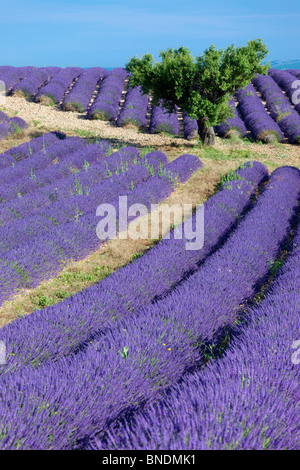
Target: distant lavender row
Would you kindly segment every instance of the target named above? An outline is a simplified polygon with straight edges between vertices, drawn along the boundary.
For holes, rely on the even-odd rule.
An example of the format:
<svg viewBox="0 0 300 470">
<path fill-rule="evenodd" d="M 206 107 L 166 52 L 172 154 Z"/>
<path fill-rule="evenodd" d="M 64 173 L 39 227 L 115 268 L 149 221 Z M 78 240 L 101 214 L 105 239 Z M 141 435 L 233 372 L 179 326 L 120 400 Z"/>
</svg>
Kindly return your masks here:
<svg viewBox="0 0 300 470">
<path fill-rule="evenodd" d="M 296 111 L 300 114 L 300 91 L 299 82 L 297 85 L 297 80 L 294 75 L 284 70 L 270 69 L 267 74 L 272 77 L 277 84 L 285 91 L 291 103 L 295 104 Z"/>
<path fill-rule="evenodd" d="M 1 449 L 19 448 L 24 449 L 67 449 L 85 446 L 89 437 L 104 429 L 124 411 L 157 399 L 162 391 L 178 381 L 189 368 L 199 363 L 199 355 L 195 341 L 200 338 L 204 340 L 209 330 L 209 336 L 214 336 L 216 323 L 223 326 L 224 314 L 227 327 L 238 314 L 232 311 L 243 300 L 255 291 L 254 285 L 268 272 L 270 260 L 275 255 L 290 226 L 289 220 L 298 196 L 300 175 L 296 169 L 275 170 L 270 186 L 260 195 L 260 201 L 244 220 L 223 248 L 210 257 L 198 271 L 174 290 L 172 294 L 149 308 L 143 309 L 103 335 L 99 335 L 96 344 L 91 345 L 84 351 L 36 370 L 26 367 L 13 374 L 3 374 L 0 387 L 7 400 L 1 401 L 0 410 L 3 421 Z M 210 262 L 214 258 L 222 272 L 218 275 Z M 235 256 L 230 256 L 230 250 L 235 246 Z M 272 202 L 278 194 L 278 206 Z M 212 311 L 215 318 L 214 322 L 208 312 Z M 239 280 L 227 272 L 233 271 Z M 204 334 L 200 328 L 199 320 L 204 328 Z M 209 277 L 206 269 L 209 264 L 210 268 Z M 5 341 L 10 349 L 12 343 Z M 229 270 L 228 259 L 232 264 Z M 220 290 L 222 295 L 220 305 Z"/>
<path fill-rule="evenodd" d="M 147 112 L 149 99 L 147 95 L 142 94 L 141 87 L 135 87 L 128 90 L 126 95 L 124 105 L 118 117 L 117 122 L 117 126 L 124 126 L 130 124 L 139 127 L 147 127 Z"/>
<path fill-rule="evenodd" d="M 157 106 L 154 105 L 152 108 L 151 118 L 150 122 L 149 131 L 152 134 L 161 132 L 165 132 L 176 135 L 179 135 L 179 129 L 178 116 L 177 112 L 169 114 L 161 105 Z"/>
<path fill-rule="evenodd" d="M 106 75 L 101 83 L 98 93 L 87 114 L 87 118 L 93 119 L 114 120 L 116 119 L 119 112 L 119 106 L 121 99 L 125 81 L 128 74 L 123 68 L 115 68 Z"/>
<path fill-rule="evenodd" d="M 66 111 L 76 111 L 81 113 L 86 111 L 92 98 L 94 92 L 99 81 L 105 77 L 108 73 L 106 70 L 100 67 L 95 67 L 90 69 L 83 71 L 78 78 L 71 90 L 66 96 L 63 101 L 62 105 L 62 109 Z"/>
<path fill-rule="evenodd" d="M 10 149 L 0 155 L 0 170 L 7 167 L 12 166 L 17 162 L 24 159 L 28 158 L 38 151 L 46 148 L 51 145 L 58 141 L 59 135 L 52 133 L 46 133 L 40 137 L 33 139 L 18 146 Z M 61 135 L 62 138 L 65 135 Z"/>
<path fill-rule="evenodd" d="M 239 89 L 236 94 L 238 101 L 238 109 L 246 126 L 250 131 L 255 140 L 260 140 L 266 143 L 271 142 L 275 140 L 279 141 L 283 141 L 284 137 L 282 131 L 278 125 L 269 115 L 265 109 L 252 84 L 248 84 L 244 89 Z"/>
<path fill-rule="evenodd" d="M 83 71 L 83 69 L 79 67 L 69 67 L 62 69 L 57 73 L 54 76 L 51 80 L 39 90 L 35 98 L 37 102 L 45 100 L 46 97 L 54 104 L 58 104 L 62 99 L 69 88 L 73 82 Z"/>
<path fill-rule="evenodd" d="M 8 91 L 21 80 L 26 77 L 29 73 L 36 69 L 35 67 L 19 67 L 3 66 L 1 67 L 0 68 L 0 80 L 4 82 L 5 84 L 6 90 Z"/>
<path fill-rule="evenodd" d="M 95 230 L 98 222 L 95 213 L 97 207 L 105 198 L 100 188 L 99 194 L 95 193 L 90 197 L 85 197 L 85 202 L 88 206 L 86 212 L 82 212 L 74 221 L 74 214 L 70 214 L 69 220 L 61 220 L 53 230 L 30 239 L 28 243 L 7 252 L 1 256 L 1 265 L 15 266 L 17 272 L 22 272 L 23 280 L 22 284 L 31 287 L 38 285 L 42 280 L 47 279 L 59 272 L 64 264 L 69 261 L 82 259 L 100 246 L 102 242 L 96 235 Z M 156 176 L 147 181 L 150 175 L 149 171 L 143 172 L 137 171 L 137 180 L 132 172 L 127 183 L 128 204 L 142 203 L 150 209 L 151 203 L 157 203 L 169 195 L 174 189 L 174 183 L 166 176 Z M 171 171 L 173 175 L 178 173 L 179 180 L 185 180 L 187 175 L 186 166 L 188 158 L 179 158 L 180 164 L 176 161 L 167 165 L 167 170 Z M 111 182 L 114 192 L 113 201 L 107 201 L 118 211 L 119 202 L 118 185 L 114 186 Z M 3 288 L 1 293 L 4 298 L 12 292 L 8 285 L 6 279 L 1 279 Z M 66 211 L 74 211 L 74 203 L 70 206 L 65 207 Z M 132 181 L 138 184 L 132 189 L 130 185 Z M 161 162 L 157 161 L 157 166 Z M 124 191 L 124 186 L 120 189 Z M 198 161 L 197 157 L 193 157 Z"/>
<path fill-rule="evenodd" d="M 297 78 L 299 78 L 300 76 L 300 69 L 289 69 L 286 71 L 292 74 Z"/>
<path fill-rule="evenodd" d="M 231 99 L 228 104 L 231 109 L 233 110 L 234 114 L 233 118 L 229 118 L 224 122 L 223 122 L 218 126 L 216 126 L 216 131 L 220 137 L 227 137 L 233 132 L 231 131 L 236 131 L 239 135 L 239 137 L 243 138 L 247 135 L 247 130 L 244 123 L 238 114 L 236 108 L 234 99 Z"/>
<path fill-rule="evenodd" d="M 262 98 L 266 101 L 266 105 L 271 117 L 276 121 L 283 132 L 288 139 L 290 143 L 300 143 L 300 116 L 292 107 L 288 99 L 270 75 L 257 75 L 252 82 L 257 89 L 262 94 Z"/>
<path fill-rule="evenodd" d="M 26 75 L 27 76 L 11 88 L 10 94 L 14 94 L 17 92 L 22 92 L 26 98 L 30 98 L 34 96 L 42 86 L 52 78 L 55 74 L 59 72 L 60 68 L 56 67 L 46 67 L 44 68 L 40 68 L 33 71 Z"/>
<path fill-rule="evenodd" d="M 230 349 L 224 357 L 208 365 L 207 369 L 187 375 L 181 384 L 174 387 L 161 400 L 144 411 L 134 414 L 130 420 L 123 420 L 114 429 L 110 428 L 105 441 L 96 440 L 89 445 L 89 449 L 132 449 L 136 450 L 207 449 L 254 449 L 299 450 L 299 424 L 296 410 L 300 400 L 299 389 L 299 365 L 292 362 L 291 357 L 294 352 L 291 345 L 300 338 L 299 320 L 300 250 L 300 223 L 293 241 L 293 249 L 271 286 L 266 298 L 247 314 L 247 325 L 243 325 L 243 332 L 237 326 L 235 331 L 241 333 L 231 343 Z"/>
</svg>

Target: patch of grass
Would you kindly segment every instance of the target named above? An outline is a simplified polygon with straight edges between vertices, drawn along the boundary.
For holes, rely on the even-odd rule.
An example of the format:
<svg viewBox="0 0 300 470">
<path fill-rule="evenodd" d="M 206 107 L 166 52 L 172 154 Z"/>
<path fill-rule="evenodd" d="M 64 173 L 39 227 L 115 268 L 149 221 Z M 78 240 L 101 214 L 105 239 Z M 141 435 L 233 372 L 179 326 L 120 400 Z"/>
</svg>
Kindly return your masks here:
<svg viewBox="0 0 300 470">
<path fill-rule="evenodd" d="M 217 161 L 221 161 L 228 160 L 228 155 L 224 151 L 217 149 L 213 147 L 203 147 L 202 151 L 204 154 L 205 158 L 211 159 Z"/>
<path fill-rule="evenodd" d="M 80 129 L 74 129 L 73 132 L 78 136 L 84 138 L 97 138 L 92 131 Z"/>
<path fill-rule="evenodd" d="M 96 283 L 103 279 L 113 271 L 111 267 L 102 265 L 103 266 L 98 266 L 94 267 L 94 269 L 87 273 L 70 270 L 58 276 L 60 280 L 64 283 L 66 283 L 71 286 L 76 283 L 82 283 L 87 281 Z"/>
<path fill-rule="evenodd" d="M 167 137 L 175 138 L 176 136 L 176 135 L 167 131 L 166 131 L 163 130 L 158 132 L 159 134 L 160 135 Z"/>
<path fill-rule="evenodd" d="M 17 125 L 12 122 L 11 123 L 14 129 L 14 135 L 17 135 L 22 132 L 22 129 Z"/>
<path fill-rule="evenodd" d="M 140 158 L 142 158 L 147 154 L 151 152 L 155 151 L 155 148 L 151 146 L 147 146 L 147 147 L 142 148 L 140 152 Z"/>
<path fill-rule="evenodd" d="M 52 305 L 53 300 L 52 299 L 52 298 L 44 294 L 38 294 L 37 298 L 38 306 L 43 308 L 47 306 Z"/>
<path fill-rule="evenodd" d="M 243 158 L 247 159 L 252 158 L 252 154 L 250 150 L 232 149 L 231 148 L 228 154 L 228 159 L 237 158 Z"/>
<path fill-rule="evenodd" d="M 86 287 L 86 285 L 94 284 L 100 281 L 113 272 L 113 269 L 109 266 L 103 266 L 95 266 L 90 272 L 85 272 L 75 271 L 71 269 L 59 275 L 56 279 L 56 287 L 51 291 L 51 295 L 49 295 L 49 288 L 46 293 L 44 288 L 38 288 L 35 294 L 30 296 L 32 306 L 32 310 L 41 310 L 49 306 L 54 305 L 70 296 L 75 292 L 79 290 L 75 286 L 80 284 L 80 290 Z M 21 307 L 17 306 L 16 311 L 18 318 L 20 315 Z M 25 311 L 22 315 L 26 314 Z"/>
</svg>

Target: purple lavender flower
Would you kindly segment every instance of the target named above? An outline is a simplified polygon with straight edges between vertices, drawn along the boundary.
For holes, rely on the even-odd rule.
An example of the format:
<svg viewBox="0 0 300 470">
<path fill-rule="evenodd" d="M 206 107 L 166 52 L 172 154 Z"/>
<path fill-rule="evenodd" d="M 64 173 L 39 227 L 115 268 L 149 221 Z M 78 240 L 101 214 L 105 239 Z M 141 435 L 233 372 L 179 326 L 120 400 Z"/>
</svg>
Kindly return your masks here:
<svg viewBox="0 0 300 470">
<path fill-rule="evenodd" d="M 247 215 L 222 247 L 209 257 L 197 271 L 175 287 L 170 295 L 114 324 L 113 321 L 94 336 L 83 351 L 33 369 L 41 360 L 20 353 L 13 355 L 12 351 L 16 344 L 16 336 L 6 335 L 10 326 L 2 329 L 2 337 L 7 345 L 7 363 L 21 359 L 25 364 L 19 370 L 1 375 L 0 390 L 7 398 L 0 403 L 0 413 L 6 423 L 1 442 L 2 449 L 71 449 L 86 447 L 88 442 L 94 442 L 94 436 L 111 428 L 114 421 L 131 414 L 143 405 L 145 409 L 160 398 L 163 392 L 183 378 L 189 371 L 203 365 L 203 360 L 197 348 L 198 342 L 220 340 L 218 328 L 231 327 L 238 318 L 238 305 L 256 292 L 257 283 L 264 281 L 270 267 L 270 262 L 275 259 L 281 244 L 291 229 L 291 217 L 298 202 L 300 177 L 299 170 L 289 167 L 273 171 L 270 183 L 259 197 L 259 202 Z M 30 328 L 21 331 L 31 354 L 38 346 L 46 354 L 42 344 L 42 331 L 36 336 L 34 346 L 30 341 Z M 287 394 L 283 395 L 292 405 L 296 405 L 296 379 L 289 386 Z M 68 300 L 59 305 L 62 314 L 66 310 L 66 319 L 74 319 L 74 313 Z M 242 376 L 245 371 L 244 362 L 241 366 L 241 373 L 236 380 L 240 388 L 249 386 L 248 376 Z M 268 445 L 270 436 L 262 426 L 259 430 L 259 441 L 264 448 Z M 284 374 L 281 378 L 279 391 L 286 390 L 289 377 Z M 22 326 L 30 320 L 27 316 L 14 326 L 16 332 L 20 334 Z M 249 434 L 248 423 L 243 423 L 241 432 L 237 435 L 245 438 Z M 68 324 L 66 342 L 73 342 L 73 331 Z M 44 325 L 50 325 L 47 311 L 40 314 Z M 257 354 L 249 356 L 258 358 L 265 377 L 264 358 Z M 81 310 L 85 312 L 89 292 L 81 301 Z M 44 346 L 57 345 L 53 333 Z M 277 437 L 284 421 L 280 421 L 274 433 Z M 264 395 L 257 391 L 259 399 L 255 407 L 263 402 Z M 217 423 L 223 419 L 210 409 Z M 277 353 L 278 342 L 271 350 L 272 356 Z M 60 315 L 59 334 L 64 325 Z M 233 411 L 226 399 L 227 412 Z M 80 327 L 87 329 L 89 325 L 85 322 Z M 110 291 L 106 293 L 112 299 L 114 292 Z M 267 386 L 264 390 L 274 396 Z M 246 403 L 251 406 L 251 400 L 247 397 Z M 237 429 L 229 426 L 230 433 Z M 93 317 L 99 317 L 96 309 Z M 280 338 L 276 327 L 276 339 Z M 102 298 L 98 297 L 98 308 Z M 229 437 L 229 444 L 235 442 Z M 221 436 L 215 437 L 218 443 Z M 115 299 L 119 298 L 117 289 Z M 44 256 L 48 254 L 45 247 Z M 270 384 L 274 383 L 273 375 Z"/>
</svg>

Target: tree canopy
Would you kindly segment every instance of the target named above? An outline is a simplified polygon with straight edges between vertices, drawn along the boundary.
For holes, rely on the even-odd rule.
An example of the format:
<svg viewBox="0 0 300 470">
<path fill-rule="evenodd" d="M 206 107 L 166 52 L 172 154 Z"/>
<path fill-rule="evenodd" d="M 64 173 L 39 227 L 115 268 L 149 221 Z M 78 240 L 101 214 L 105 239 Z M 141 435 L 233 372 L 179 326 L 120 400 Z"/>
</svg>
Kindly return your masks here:
<svg viewBox="0 0 300 470">
<path fill-rule="evenodd" d="M 249 40 L 246 46 L 238 47 L 232 45 L 224 49 L 218 49 L 213 45 L 204 51 L 203 55 L 194 58 L 187 47 L 181 46 L 177 49 L 170 48 L 159 52 L 161 61 L 157 62 L 153 60 L 153 56 L 149 53 L 143 54 L 140 59 L 136 56 L 130 59 L 126 66 L 126 70 L 132 73 L 130 80 L 130 86 L 141 86 L 143 93 L 147 94 L 150 90 L 153 95 L 153 105 L 162 104 L 170 113 L 174 112 L 176 104 L 193 119 L 197 120 L 200 136 L 204 143 L 214 143 L 214 135 L 212 126 L 217 125 L 234 114 L 228 105 L 231 95 L 239 88 L 245 87 L 254 77 L 256 73 L 266 74 L 270 64 L 262 64 L 262 60 L 268 55 L 268 49 L 261 39 Z"/>
</svg>

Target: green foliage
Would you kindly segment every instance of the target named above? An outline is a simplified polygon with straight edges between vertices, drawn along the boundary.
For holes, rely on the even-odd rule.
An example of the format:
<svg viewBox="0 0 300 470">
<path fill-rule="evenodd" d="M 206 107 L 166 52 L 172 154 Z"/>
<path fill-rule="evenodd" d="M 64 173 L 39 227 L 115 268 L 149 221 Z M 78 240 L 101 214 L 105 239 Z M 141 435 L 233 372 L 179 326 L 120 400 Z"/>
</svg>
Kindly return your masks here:
<svg viewBox="0 0 300 470">
<path fill-rule="evenodd" d="M 125 360 L 127 359 L 128 355 L 129 348 L 128 347 L 124 347 L 122 351 L 118 350 L 120 351 L 118 351 Z"/>
<path fill-rule="evenodd" d="M 147 154 L 151 152 L 155 151 L 155 148 L 151 146 L 149 146 L 142 148 L 139 156 L 141 158 L 142 158 Z"/>
<path fill-rule="evenodd" d="M 51 299 L 46 295 L 42 294 L 38 294 L 38 306 L 41 307 L 45 307 L 49 305 L 51 305 Z"/>
<path fill-rule="evenodd" d="M 140 85 L 145 94 L 153 92 L 153 105 L 161 103 L 170 113 L 174 111 L 176 104 L 193 119 L 204 119 L 207 127 L 219 124 L 233 114 L 228 105 L 229 98 L 238 88 L 245 87 L 254 77 L 256 73 L 266 74 L 269 66 L 261 63 L 268 53 L 267 47 L 261 39 L 248 41 L 247 46 L 239 47 L 232 45 L 224 49 L 218 49 L 213 45 L 204 51 L 203 55 L 194 58 L 188 48 L 181 46 L 177 49 L 170 48 L 159 52 L 161 61 L 153 63 L 152 54 L 144 54 L 140 60 L 137 56 L 130 59 L 126 66 L 127 71 L 131 72 L 130 85 L 134 87 Z"/>
<path fill-rule="evenodd" d="M 220 172 L 220 181 L 216 183 L 215 188 L 217 191 L 220 190 L 225 183 L 229 183 L 232 181 L 236 180 L 240 180 L 242 179 L 238 173 L 234 170 L 230 170 L 226 175 Z M 226 185 L 227 189 L 232 189 L 232 185 L 231 187 L 230 184 L 228 184 Z"/>
</svg>

